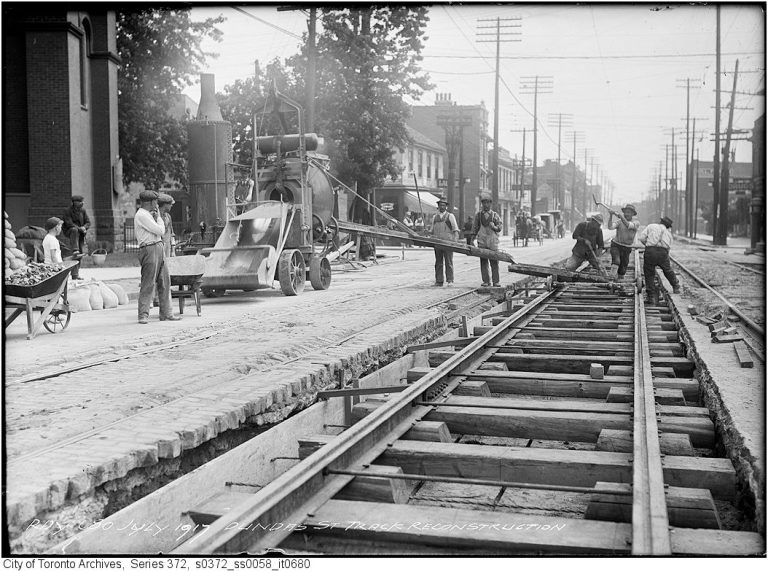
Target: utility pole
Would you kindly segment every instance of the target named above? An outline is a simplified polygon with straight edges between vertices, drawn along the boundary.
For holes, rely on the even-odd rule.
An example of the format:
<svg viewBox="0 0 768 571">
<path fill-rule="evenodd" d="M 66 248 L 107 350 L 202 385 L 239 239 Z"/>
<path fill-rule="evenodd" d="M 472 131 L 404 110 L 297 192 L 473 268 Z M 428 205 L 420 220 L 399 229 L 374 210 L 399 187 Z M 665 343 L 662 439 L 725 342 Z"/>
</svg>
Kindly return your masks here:
<svg viewBox="0 0 768 571">
<path fill-rule="evenodd" d="M 556 187 L 554 190 L 554 210 L 562 210 L 563 195 L 562 194 L 562 184 L 560 168 L 561 168 L 561 139 L 562 129 L 564 122 L 567 127 L 572 125 L 572 114 L 557 113 L 557 114 L 549 114 L 549 122 L 550 126 L 558 126 L 558 150 L 556 174 Z"/>
<path fill-rule="evenodd" d="M 684 229 L 685 235 L 690 236 L 690 228 L 692 224 L 691 216 L 692 202 L 689 198 L 692 196 L 690 168 L 690 163 L 687 157 L 691 156 L 690 151 L 691 144 L 690 133 L 690 91 L 692 78 L 677 79 L 679 88 L 686 87 L 686 164 L 685 201 L 684 212 L 685 210 Z M 699 85 L 694 85 L 693 88 L 699 88 Z M 680 82 L 685 81 L 685 87 Z M 693 81 L 697 82 L 698 80 L 694 78 Z"/>
<path fill-rule="evenodd" d="M 315 96 L 316 74 L 316 32 L 317 8 L 310 5 L 309 10 L 307 47 L 307 70 L 306 83 L 305 104 L 306 118 L 304 128 L 304 132 L 314 132 L 315 128 Z M 278 6 L 276 11 L 288 11 L 303 10 L 303 7 L 285 6 Z"/>
<path fill-rule="evenodd" d="M 494 145 L 491 165 L 492 169 L 492 199 L 494 207 L 500 211 L 499 198 L 499 171 L 498 166 L 499 144 L 499 92 L 500 70 L 500 43 L 507 42 L 521 41 L 512 37 L 521 35 L 520 32 L 514 32 L 512 28 L 520 28 L 521 24 L 509 23 L 521 21 L 521 17 L 513 17 L 503 18 L 498 17 L 487 19 L 479 19 L 477 23 L 496 23 L 492 25 L 479 25 L 477 34 L 480 39 L 476 40 L 481 43 L 496 42 L 496 48 L 494 126 L 493 137 Z M 495 30 L 495 32 L 482 32 L 478 30 Z M 492 35 L 495 39 L 481 39 Z"/>
<path fill-rule="evenodd" d="M 445 130 L 446 140 L 445 138 L 448 157 L 448 183 L 447 200 L 452 209 L 455 205 L 456 159 L 461 153 L 461 148 L 463 145 L 463 128 L 471 126 L 472 121 L 471 117 L 463 114 L 463 109 L 461 106 L 451 105 L 446 113 L 442 113 L 437 116 L 437 124 Z M 464 212 L 463 181 L 459 181 L 460 198 L 459 207 L 459 216 L 463 220 Z M 463 176 L 463 168 L 460 168 L 461 174 Z"/>
<path fill-rule="evenodd" d="M 585 220 L 588 209 L 588 196 L 589 192 L 587 179 L 588 157 L 588 153 L 593 149 L 587 149 L 585 146 L 584 151 L 584 191 L 582 197 L 582 214 Z"/>
<path fill-rule="evenodd" d="M 721 58 L 720 33 L 720 5 L 718 4 L 716 8 L 716 90 L 715 117 L 715 145 L 713 163 L 713 197 L 712 222 L 713 244 L 718 245 L 725 245 L 723 244 L 718 244 L 717 233 L 719 215 L 718 211 L 720 202 L 720 114 Z"/>
<path fill-rule="evenodd" d="M 519 195 L 518 212 L 522 210 L 522 202 L 524 194 L 525 176 L 525 166 L 526 160 L 525 156 L 526 142 L 526 127 L 521 130 L 513 130 L 510 132 L 522 132 L 523 136 L 522 145 L 522 159 L 520 168 L 519 191 Z"/>
<path fill-rule="evenodd" d="M 553 83 L 553 78 L 550 76 L 536 76 L 521 77 L 521 94 L 525 93 L 534 95 L 534 130 L 533 153 L 532 176 L 531 203 L 531 215 L 535 215 L 536 211 L 537 179 L 537 142 L 538 124 L 537 105 L 539 91 L 543 94 L 552 93 Z"/>
<path fill-rule="evenodd" d="M 576 152 L 577 141 L 583 143 L 583 132 L 571 131 L 573 150 L 573 164 L 571 188 L 570 218 L 567 222 L 566 226 L 570 227 L 575 219 L 576 193 L 576 177 L 577 173 Z"/>
<path fill-rule="evenodd" d="M 728 124 L 726 135 L 726 141 L 723 153 L 723 158 L 722 181 L 720 187 L 719 205 L 720 215 L 718 221 L 719 225 L 716 229 L 715 240 L 714 244 L 723 245 L 727 245 L 728 219 L 729 177 L 730 147 L 733 124 L 737 80 L 739 71 L 739 60 L 737 59 L 735 65 L 732 94 L 730 104 Z"/>
<path fill-rule="evenodd" d="M 663 210 L 662 205 L 662 164 L 659 160 L 658 179 L 658 184 L 657 203 L 656 201 L 657 207 L 657 212 L 659 219 L 662 215 Z"/>
</svg>

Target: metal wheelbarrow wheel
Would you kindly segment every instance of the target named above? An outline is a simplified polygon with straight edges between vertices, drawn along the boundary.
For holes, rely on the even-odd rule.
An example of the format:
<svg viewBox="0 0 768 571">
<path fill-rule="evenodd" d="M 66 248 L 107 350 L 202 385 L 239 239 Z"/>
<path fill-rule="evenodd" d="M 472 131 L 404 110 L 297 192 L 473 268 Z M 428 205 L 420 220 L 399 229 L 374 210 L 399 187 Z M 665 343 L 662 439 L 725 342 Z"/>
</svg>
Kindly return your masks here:
<svg viewBox="0 0 768 571">
<path fill-rule="evenodd" d="M 287 296 L 296 296 L 304 290 L 306 275 L 306 265 L 302 253 L 298 250 L 286 250 L 281 253 L 279 258 L 278 273 L 278 277 L 282 293 Z"/>
<path fill-rule="evenodd" d="M 315 255 L 310 258 L 309 276 L 311 284 L 314 290 L 327 290 L 331 284 L 332 274 L 331 265 L 328 258 Z"/>
<path fill-rule="evenodd" d="M 68 309 L 53 309 L 43 323 L 43 326 L 50 332 L 56 334 L 64 331 L 67 327 L 71 318 L 71 311 Z"/>
</svg>

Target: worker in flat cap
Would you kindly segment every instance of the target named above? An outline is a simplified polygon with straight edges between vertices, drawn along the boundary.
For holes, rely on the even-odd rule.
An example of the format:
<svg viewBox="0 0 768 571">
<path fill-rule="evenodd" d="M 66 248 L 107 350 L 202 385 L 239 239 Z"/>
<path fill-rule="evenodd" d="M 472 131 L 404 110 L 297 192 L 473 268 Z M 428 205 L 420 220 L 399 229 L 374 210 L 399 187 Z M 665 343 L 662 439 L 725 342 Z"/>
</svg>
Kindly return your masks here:
<svg viewBox="0 0 768 571">
<path fill-rule="evenodd" d="M 139 248 L 138 255 L 141 266 L 141 282 L 138 303 L 138 323 L 147 325 L 155 288 L 157 289 L 160 313 L 160 321 L 176 321 L 181 320 L 181 316 L 174 316 L 172 311 L 169 274 L 165 259 L 163 240 L 165 233 L 165 226 L 158 209 L 158 193 L 150 190 L 144 190 L 139 194 L 140 206 L 137 210 L 134 220 L 135 233 Z"/>
<path fill-rule="evenodd" d="M 669 217 L 663 216 L 659 223 L 647 225 L 640 234 L 639 241 L 646 246 L 643 257 L 643 270 L 646 289 L 646 303 L 654 305 L 659 303 L 659 291 L 655 279 L 655 267 L 660 267 L 672 287 L 675 294 L 681 293 L 678 279 L 670 264 L 669 253 L 673 239 L 671 230 L 673 222 Z"/>
<path fill-rule="evenodd" d="M 597 213 L 592 215 L 585 221 L 578 224 L 574 230 L 572 236 L 576 243 L 573 248 L 571 257 L 566 261 L 565 268 L 571 271 L 577 271 L 580 266 L 586 261 L 596 269 L 600 269 L 599 257 L 604 249 L 604 244 L 601 226 L 604 220 L 601 214 Z"/>
<path fill-rule="evenodd" d="M 165 232 L 163 236 L 163 243 L 164 253 L 166 258 L 170 257 L 174 255 L 175 237 L 170 211 L 175 202 L 174 198 L 170 195 L 165 193 L 159 193 L 158 198 L 158 209 L 165 227 Z"/>
<path fill-rule="evenodd" d="M 498 252 L 499 246 L 499 234 L 503 228 L 500 215 L 492 210 L 492 198 L 490 193 L 484 192 L 480 196 L 481 210 L 476 214 L 472 229 L 472 233 L 475 237 L 478 247 Z M 482 287 L 487 287 L 491 285 L 491 278 L 493 287 L 500 287 L 499 268 L 499 261 L 480 257 Z"/>
<path fill-rule="evenodd" d="M 611 244 L 610 250 L 612 261 L 610 275 L 612 280 L 621 279 L 624 277 L 629 263 L 629 259 L 639 226 L 639 221 L 632 218 L 638 214 L 636 208 L 631 204 L 627 204 L 619 211 L 611 210 L 610 213 L 618 218 L 611 226 L 616 232 Z"/>
<path fill-rule="evenodd" d="M 433 215 L 429 229 L 432 236 L 438 239 L 450 242 L 457 242 L 459 237 L 459 228 L 455 216 L 447 210 L 448 202 L 444 196 L 440 196 L 437 201 L 438 208 L 438 212 Z M 435 286 L 440 287 L 446 282 L 448 286 L 452 286 L 454 278 L 453 251 L 448 250 L 434 246 L 435 260 Z"/>
<path fill-rule="evenodd" d="M 85 252 L 85 237 L 91 223 L 87 213 L 84 207 L 84 198 L 80 195 L 73 195 L 71 199 L 71 205 L 64 211 L 63 216 L 62 235 L 68 239 L 71 252 L 72 259 L 79 260 Z M 73 269 L 71 275 L 72 279 L 80 279 L 79 272 L 79 263 Z"/>
</svg>

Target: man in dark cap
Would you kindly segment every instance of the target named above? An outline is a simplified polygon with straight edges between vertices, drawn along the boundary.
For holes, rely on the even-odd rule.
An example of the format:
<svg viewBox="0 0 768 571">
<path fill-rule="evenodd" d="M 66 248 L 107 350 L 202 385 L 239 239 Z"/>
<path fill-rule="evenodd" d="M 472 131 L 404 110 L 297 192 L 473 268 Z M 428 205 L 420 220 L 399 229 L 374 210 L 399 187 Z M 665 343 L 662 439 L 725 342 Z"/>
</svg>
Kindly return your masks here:
<svg viewBox="0 0 768 571">
<path fill-rule="evenodd" d="M 575 271 L 581 266 L 584 261 L 588 261 L 593 268 L 600 269 L 598 258 L 604 247 L 603 235 L 601 228 L 603 221 L 602 215 L 598 214 L 594 214 L 586 221 L 579 223 L 573 232 L 572 236 L 577 242 L 573 248 L 571 257 L 566 261 L 565 268 L 571 271 Z"/>
<path fill-rule="evenodd" d="M 163 244 L 163 237 L 165 233 L 165 227 L 158 211 L 158 194 L 150 190 L 145 190 L 140 193 L 140 207 L 137 211 L 134 220 L 135 232 L 139 248 L 138 253 L 141 269 L 141 282 L 138 303 L 138 323 L 147 325 L 155 287 L 157 287 L 161 321 L 178 321 L 182 317 L 173 315 L 171 303 L 170 280 L 168 269 L 166 265 Z"/>
<path fill-rule="evenodd" d="M 673 240 L 671 229 L 673 222 L 669 217 L 663 216 L 659 223 L 648 225 L 641 233 L 639 237 L 640 242 L 645 245 L 643 269 L 647 296 L 646 301 L 650 304 L 658 304 L 659 298 L 659 292 L 655 280 L 655 268 L 660 267 L 673 288 L 673 293 L 678 294 L 680 290 L 679 282 L 675 273 L 672 269 L 669 257 L 669 253 Z"/>
<path fill-rule="evenodd" d="M 73 258 L 77 260 L 84 254 L 85 238 L 87 231 L 90 226 L 90 220 L 84 208 L 84 198 L 79 195 L 73 195 L 71 199 L 72 203 L 70 207 L 66 209 L 63 215 L 63 219 L 62 234 L 68 238 Z M 72 279 L 79 279 L 79 263 L 72 271 Z"/>
<path fill-rule="evenodd" d="M 498 236 L 502 229 L 502 223 L 500 215 L 492 209 L 492 195 L 487 192 L 481 192 L 480 197 L 481 210 L 475 216 L 472 232 L 476 238 L 478 247 L 493 251 L 499 251 L 499 240 Z M 482 287 L 489 287 L 492 282 L 493 287 L 500 287 L 499 264 L 498 260 L 492 260 L 480 257 Z"/>
</svg>

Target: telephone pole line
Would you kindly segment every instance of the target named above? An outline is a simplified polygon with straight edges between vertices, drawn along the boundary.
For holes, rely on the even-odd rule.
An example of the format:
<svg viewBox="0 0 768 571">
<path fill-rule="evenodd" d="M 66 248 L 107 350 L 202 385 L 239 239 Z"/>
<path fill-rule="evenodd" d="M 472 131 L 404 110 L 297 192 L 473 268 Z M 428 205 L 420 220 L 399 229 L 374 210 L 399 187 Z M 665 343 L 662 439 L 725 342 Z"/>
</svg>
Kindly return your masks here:
<svg viewBox="0 0 768 571">
<path fill-rule="evenodd" d="M 730 156 L 730 149 L 735 101 L 735 94 L 739 69 L 739 60 L 737 59 L 735 64 L 735 68 L 733 80 L 733 89 L 731 97 L 727 132 L 726 133 L 726 141 L 723 153 L 722 181 L 720 187 L 719 205 L 720 213 L 715 235 L 716 239 L 715 243 L 719 245 L 727 245 L 728 219 L 729 178 Z"/>
<path fill-rule="evenodd" d="M 534 94 L 534 129 L 533 152 L 532 178 L 531 201 L 531 215 L 536 215 L 537 176 L 537 145 L 538 123 L 537 105 L 539 93 L 545 94 L 552 93 L 553 85 L 553 78 L 550 76 L 527 76 L 521 77 L 520 82 L 521 94 Z"/>
<path fill-rule="evenodd" d="M 689 162 L 690 150 L 690 96 L 691 82 L 692 78 L 677 79 L 678 82 L 685 81 L 685 86 L 678 83 L 679 88 L 686 87 L 686 158 L 685 203 L 684 212 L 685 210 L 684 229 L 685 235 L 690 236 L 690 229 L 692 225 L 692 203 L 691 199 L 692 193 L 691 184 L 691 166 L 692 162 Z M 694 85 L 693 88 L 699 88 L 701 85 Z M 697 82 L 698 80 L 694 78 L 692 81 Z"/>
<path fill-rule="evenodd" d="M 521 21 L 520 17 L 501 18 L 497 17 L 488 19 L 478 19 L 478 23 L 496 23 L 492 25 L 479 25 L 477 34 L 479 43 L 496 42 L 495 90 L 494 119 L 492 166 L 492 199 L 494 208 L 499 208 L 499 171 L 498 167 L 499 145 L 499 92 L 500 70 L 500 43 L 522 41 L 512 37 L 521 35 L 520 32 L 513 31 L 514 28 L 520 28 L 521 24 L 510 23 Z M 495 32 L 480 32 L 479 30 L 495 30 Z M 482 39 L 490 36 L 495 39 Z"/>
<path fill-rule="evenodd" d="M 562 128 L 564 124 L 568 127 L 572 126 L 573 115 L 564 113 L 549 114 L 549 126 L 558 126 L 558 150 L 556 174 L 556 187 L 553 191 L 553 204 L 555 210 L 562 210 L 562 204 L 563 200 L 561 174 L 560 170 L 561 166 L 561 142 Z"/>
<path fill-rule="evenodd" d="M 719 225 L 720 185 L 720 110 L 721 104 L 720 100 L 721 78 L 721 56 L 720 33 L 720 5 L 718 4 L 716 8 L 716 81 L 715 126 L 715 145 L 713 163 L 713 224 L 712 228 L 714 245 L 726 245 L 718 243 L 717 232 Z"/>
<path fill-rule="evenodd" d="M 576 149 L 577 142 L 582 144 L 584 141 L 584 133 L 581 131 L 572 131 L 571 135 L 573 147 L 573 165 L 572 176 L 571 191 L 570 218 L 567 222 L 567 226 L 571 226 L 576 217 L 576 179 L 577 172 Z"/>
<path fill-rule="evenodd" d="M 526 128 L 519 130 L 511 130 L 512 133 L 522 132 L 523 136 L 522 145 L 522 159 L 520 165 L 519 192 L 518 197 L 518 212 L 522 212 L 522 204 L 525 188 L 525 176 L 526 158 L 525 154 L 526 144 Z"/>
</svg>

